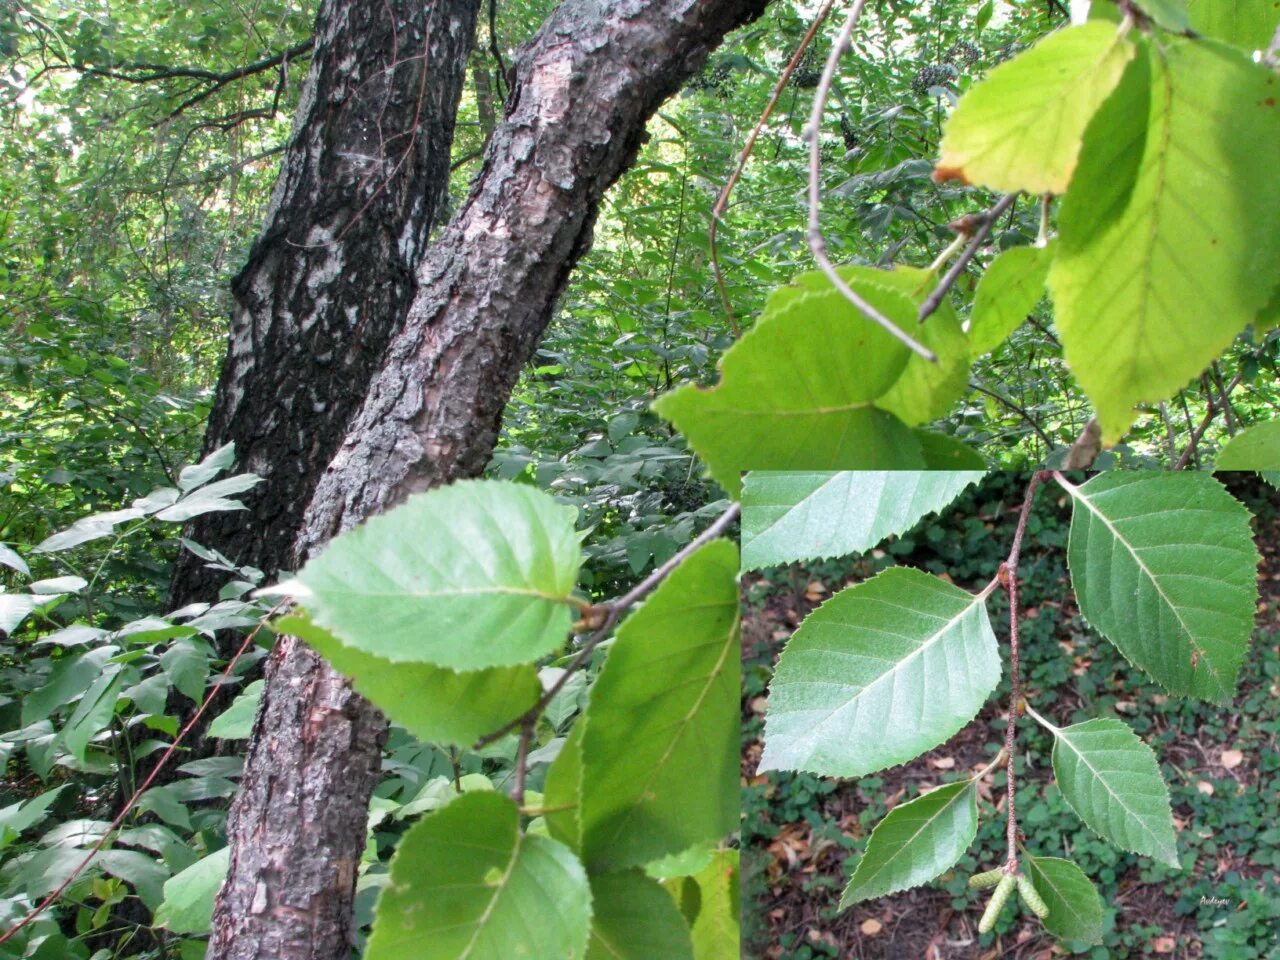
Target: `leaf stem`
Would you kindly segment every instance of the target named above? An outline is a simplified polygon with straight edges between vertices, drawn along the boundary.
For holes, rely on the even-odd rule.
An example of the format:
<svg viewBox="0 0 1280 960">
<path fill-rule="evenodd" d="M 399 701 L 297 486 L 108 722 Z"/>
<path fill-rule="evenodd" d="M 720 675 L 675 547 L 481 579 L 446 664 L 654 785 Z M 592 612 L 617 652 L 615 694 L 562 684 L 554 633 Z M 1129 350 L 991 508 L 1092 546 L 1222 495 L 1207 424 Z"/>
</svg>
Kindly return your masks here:
<svg viewBox="0 0 1280 960">
<path fill-rule="evenodd" d="M 1055 725 L 1037 712 L 1027 703 L 1025 707 L 1027 713 L 1035 720 L 1056 736 L 1060 732 L 1060 728 Z"/>
<path fill-rule="evenodd" d="M 981 216 L 981 221 L 964 250 L 920 307 L 917 320 L 922 324 L 939 307 L 948 292 L 968 265 L 989 234 L 999 217 L 1013 205 L 1019 194 L 1016 192 L 1005 195 L 988 211 Z"/>
</svg>

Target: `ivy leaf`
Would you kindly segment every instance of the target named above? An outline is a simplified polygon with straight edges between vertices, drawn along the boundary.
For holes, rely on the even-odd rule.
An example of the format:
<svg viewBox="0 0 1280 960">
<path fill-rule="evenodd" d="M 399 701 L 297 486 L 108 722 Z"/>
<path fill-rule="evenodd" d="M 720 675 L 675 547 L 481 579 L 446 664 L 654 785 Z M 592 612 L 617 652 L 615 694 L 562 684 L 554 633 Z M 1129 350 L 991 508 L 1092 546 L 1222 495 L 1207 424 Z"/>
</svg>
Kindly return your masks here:
<svg viewBox="0 0 1280 960">
<path fill-rule="evenodd" d="M 730 849 L 715 850 L 710 864 L 693 878 L 697 885 L 698 895 L 698 910 L 692 925 L 693 949 L 695 960 L 719 960 L 726 957 L 739 957 L 740 946 L 739 851 Z"/>
<path fill-rule="evenodd" d="M 1134 55 L 1134 47 L 1112 24 L 1091 22 L 1054 32 L 1025 52 L 998 67 L 968 91 L 946 123 L 935 179 L 941 181 L 954 179 L 1005 191 L 1062 194 L 1072 179 L 1087 123 L 1119 81 L 1125 65 Z"/>
<path fill-rule="evenodd" d="M 740 474 L 747 469 L 923 468 L 924 464 L 918 441 L 897 417 L 876 405 L 876 399 L 891 388 L 906 366 L 909 350 L 858 311 L 837 290 L 794 291 L 772 308 L 721 358 L 721 383 L 708 389 L 692 385 L 681 387 L 657 399 L 653 409 L 682 432 L 717 482 L 734 498 L 740 490 Z M 916 328 L 916 311 L 908 296 L 884 286 L 864 285 L 855 290 L 902 329 Z"/>
<path fill-rule="evenodd" d="M 1190 27 L 1198 33 L 1233 44 L 1249 52 L 1265 50 L 1270 43 L 1280 16 L 1274 0 L 1190 0 L 1189 7 Z"/>
<path fill-rule="evenodd" d="M 586 960 L 694 960 L 690 929 L 675 902 L 659 883 L 638 870 L 594 875 L 591 879 L 593 916 Z"/>
<path fill-rule="evenodd" d="M 1215 470 L 1259 470 L 1280 469 L 1280 420 L 1269 420 L 1254 425 L 1229 440 L 1218 455 L 1215 465 Z"/>
<path fill-rule="evenodd" d="M 691 554 L 621 627 L 592 690 L 583 732 L 581 822 L 583 858 L 594 870 L 637 866 L 701 842 L 717 840 L 736 829 L 739 819 L 739 688 L 740 680 L 738 564 L 737 546 L 726 540 L 715 540 Z"/>
<path fill-rule="evenodd" d="M 391 863 L 391 881 L 380 896 L 365 956 L 370 960 L 506 960 L 518 956 L 578 959 L 585 956 L 591 917 L 591 892 L 583 866 L 565 846 L 546 836 L 520 833 L 518 809 L 512 800 L 489 790 L 464 794 L 416 823 L 402 838 Z"/>
<path fill-rule="evenodd" d="M 511 721 L 535 704 L 542 691 L 534 667 L 528 664 L 463 672 L 421 663 L 395 663 L 346 645 L 299 613 L 274 621 L 272 630 L 301 638 L 337 670 L 351 680 L 354 688 L 387 716 L 424 742 L 471 747 L 477 739 Z"/>
<path fill-rule="evenodd" d="M 938 876 L 956 863 L 975 839 L 978 821 L 976 779 L 947 784 L 894 808 L 876 826 L 841 898 L 839 908 L 843 910 L 857 903 L 920 885 Z"/>
<path fill-rule="evenodd" d="M 745 479 L 742 497 L 742 561 L 744 571 L 791 562 L 840 556 L 869 550 L 889 536 L 905 533 L 923 517 L 945 507 L 967 487 L 983 478 L 982 472 L 957 472 L 919 471 L 774 472 L 752 471 Z"/>
<path fill-rule="evenodd" d="M 969 330 L 972 353 L 978 356 L 995 349 L 1018 327 L 1022 324 L 1044 295 L 1046 278 L 1053 256 L 1054 242 L 1044 247 L 1015 247 L 1000 254 L 985 271 L 976 290 Z"/>
<path fill-rule="evenodd" d="M 1120 440 L 1134 419 L 1134 404 L 1165 399 L 1193 378 L 1257 317 L 1275 289 L 1275 265 L 1280 262 L 1280 178 L 1275 177 L 1274 158 L 1280 154 L 1280 79 L 1237 50 L 1214 42 L 1174 40 L 1148 45 L 1086 135 L 1079 173 L 1061 208 L 1059 250 L 1048 276 L 1066 361 L 1097 410 L 1106 445 Z"/>
<path fill-rule="evenodd" d="M 1073 861 L 1057 858 L 1027 856 L 1022 860 L 1036 889 L 1049 908 L 1049 914 L 1043 921 L 1047 930 L 1059 938 L 1101 944 L 1103 937 L 1103 905 L 1096 888 L 1080 868 Z"/>
<path fill-rule="evenodd" d="M 1062 729 L 1047 724 L 1056 738 L 1052 756 L 1055 777 L 1066 801 L 1086 825 L 1105 840 L 1123 850 L 1148 855 L 1172 867 L 1180 867 L 1167 787 L 1161 776 L 1155 754 L 1124 722 L 1112 718 L 1088 720 Z"/>
<path fill-rule="evenodd" d="M 808 616 L 786 645 L 771 683 L 765 725 L 765 747 L 759 770 L 782 769 L 845 777 L 860 776 L 907 761 L 946 740 L 973 719 L 1000 679 L 1000 660 L 983 599 L 913 568 L 894 567 L 863 583 L 845 588 Z"/>
<path fill-rule="evenodd" d="M 574 529 L 575 511 L 532 487 L 499 481 L 463 481 L 411 497 L 401 506 L 335 538 L 320 555 L 306 564 L 295 580 L 276 589 L 297 596 L 316 625 L 330 632 L 348 647 L 391 661 L 426 663 L 461 671 L 529 663 L 563 646 L 571 624 L 571 598 L 580 562 L 580 540 Z"/>
<path fill-rule="evenodd" d="M 1172 693 L 1215 702 L 1230 701 L 1253 628 L 1259 558 L 1251 537 L 1249 512 L 1208 474 L 1150 472 L 1100 474 L 1080 487 L 1065 485 L 1074 501 L 1067 560 L 1080 609 L 1087 621 L 1136 665 Z"/>
</svg>

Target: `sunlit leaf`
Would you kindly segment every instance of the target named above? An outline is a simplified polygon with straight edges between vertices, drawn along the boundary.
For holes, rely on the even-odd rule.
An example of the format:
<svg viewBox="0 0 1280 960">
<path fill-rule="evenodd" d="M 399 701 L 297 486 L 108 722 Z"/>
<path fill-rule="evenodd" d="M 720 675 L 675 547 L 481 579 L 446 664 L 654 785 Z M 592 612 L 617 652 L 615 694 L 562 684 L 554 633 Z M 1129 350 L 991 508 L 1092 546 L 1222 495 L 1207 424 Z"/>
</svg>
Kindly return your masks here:
<svg viewBox="0 0 1280 960">
<path fill-rule="evenodd" d="M 1216 470 L 1280 470 L 1280 420 L 1268 420 L 1253 425 L 1229 440 L 1218 455 L 1215 464 Z"/>
<path fill-rule="evenodd" d="M 1015 247 L 1000 254 L 985 271 L 976 290 L 969 330 L 972 351 L 975 356 L 994 350 L 1018 327 L 1023 323 L 1045 294 L 1045 282 L 1052 259 L 1054 244 L 1043 247 Z"/>
</svg>

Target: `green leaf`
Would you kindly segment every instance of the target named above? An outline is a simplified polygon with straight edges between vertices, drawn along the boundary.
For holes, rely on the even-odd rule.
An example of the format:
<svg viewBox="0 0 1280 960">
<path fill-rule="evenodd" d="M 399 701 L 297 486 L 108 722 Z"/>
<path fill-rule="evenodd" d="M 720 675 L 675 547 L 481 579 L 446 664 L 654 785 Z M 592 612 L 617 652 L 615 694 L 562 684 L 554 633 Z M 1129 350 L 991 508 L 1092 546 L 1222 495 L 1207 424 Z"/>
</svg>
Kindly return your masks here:
<svg viewBox="0 0 1280 960">
<path fill-rule="evenodd" d="M 260 680 L 250 684 L 236 698 L 228 708 L 220 714 L 210 725 L 206 735 L 223 739 L 248 739 L 251 734 L 265 682 Z"/>
<path fill-rule="evenodd" d="M 755 325 L 721 357 L 721 382 L 714 388 L 683 386 L 657 399 L 653 409 L 678 427 L 718 483 L 734 498 L 740 490 L 740 474 L 747 469 L 923 468 L 919 445 L 901 420 L 876 405 L 876 399 L 890 389 L 906 367 L 909 350 L 863 315 L 835 289 L 819 292 L 789 288 Z M 916 329 L 916 310 L 908 296 L 884 286 L 865 284 L 854 289 L 902 329 Z"/>
<path fill-rule="evenodd" d="M 391 882 L 382 891 L 365 954 L 366 960 L 508 960 L 514 957 L 579 959 L 585 955 L 592 911 L 590 887 L 583 867 L 568 849 L 550 837 L 520 833 L 518 809 L 512 800 L 494 792 L 468 792 L 415 824 L 401 840 L 391 864 Z"/>
<path fill-rule="evenodd" d="M 545 808 L 552 811 L 544 815 L 550 835 L 576 852 L 580 850 L 581 830 L 579 811 L 581 795 L 581 748 L 582 736 L 585 725 L 583 718 L 579 718 L 570 731 L 559 753 L 548 768 L 544 784 L 543 801 Z"/>
<path fill-rule="evenodd" d="M 726 849 L 716 851 L 710 864 L 693 878 L 697 885 L 699 905 L 691 930 L 695 960 L 720 960 L 739 957 L 740 945 L 739 855 L 737 850 Z"/>
<path fill-rule="evenodd" d="M 224 445 L 212 452 L 197 464 L 184 467 L 178 476 L 178 486 L 184 492 L 205 484 L 233 464 L 235 453 L 235 444 L 232 442 Z"/>
<path fill-rule="evenodd" d="M 976 356 L 995 350 L 1023 322 L 1045 294 L 1045 282 L 1053 256 L 1054 242 L 1044 247 L 1015 247 L 1000 254 L 984 272 L 976 291 L 969 329 L 972 353 Z"/>
<path fill-rule="evenodd" d="M 1000 679 L 1000 660 L 983 599 L 913 568 L 894 567 L 863 583 L 845 588 L 808 616 L 786 645 L 771 683 L 765 725 L 765 747 L 759 770 L 784 769 L 844 777 L 860 776 L 907 761 L 946 740 L 973 719 Z"/>
<path fill-rule="evenodd" d="M 335 538 L 318 557 L 308 562 L 298 575 L 300 591 L 287 584 L 278 589 L 296 594 L 315 623 L 352 648 L 396 663 L 427 663 L 462 671 L 531 662 L 563 646 L 571 624 L 571 598 L 580 562 L 580 541 L 574 529 L 575 511 L 534 488 L 500 481 L 464 481 L 411 497 L 401 506 Z"/>
<path fill-rule="evenodd" d="M 586 960 L 694 960 L 689 927 L 672 898 L 659 883 L 636 870 L 596 875 L 591 878 L 593 918 Z"/>
<path fill-rule="evenodd" d="M 841 898 L 839 908 L 843 910 L 859 902 L 918 886 L 936 877 L 954 865 L 974 841 L 978 822 L 976 780 L 966 780 L 947 784 L 894 808 L 876 826 Z"/>
<path fill-rule="evenodd" d="M 1271 470 L 1280 469 L 1280 420 L 1269 420 L 1253 425 L 1230 440 L 1218 455 L 1215 465 L 1215 470 Z"/>
<path fill-rule="evenodd" d="M 26 563 L 18 553 L 8 546 L 4 544 L 0 544 L 0 565 L 10 568 L 29 578 L 30 572 Z"/>
<path fill-rule="evenodd" d="M 125 683 L 125 675 L 116 669 L 110 669 L 97 678 L 83 696 L 61 731 L 62 740 L 68 750 L 79 762 L 84 763 L 89 742 L 109 725 L 114 714 L 120 692 Z"/>
<path fill-rule="evenodd" d="M 986 471 L 987 463 L 978 451 L 954 437 L 931 431 L 917 429 L 912 432 L 921 447 L 927 469 L 942 471 Z"/>
<path fill-rule="evenodd" d="M 780 564 L 839 556 L 869 550 L 888 537 L 904 533 L 925 516 L 944 508 L 967 487 L 983 478 L 982 472 L 867 471 L 863 472 L 750 472 L 745 479 L 742 497 L 742 561 L 744 571 Z"/>
<path fill-rule="evenodd" d="M 16 839 L 20 834 L 43 819 L 49 809 L 66 787 L 64 784 L 24 802 L 20 801 L 0 810 L 0 850 L 4 849 L 12 839 Z"/>
<path fill-rule="evenodd" d="M 303 612 L 277 620 L 271 627 L 278 633 L 298 636 L 330 662 L 336 670 L 351 679 L 354 688 L 393 721 L 424 742 L 470 747 L 483 735 L 495 731 L 534 705 L 542 691 L 533 665 L 524 665 L 460 672 L 421 663 L 395 663 L 348 646 L 310 621 Z"/>
<path fill-rule="evenodd" d="M 1134 404 L 1164 400 L 1202 371 L 1261 311 L 1275 287 L 1275 265 L 1280 262 L 1280 178 L 1275 177 L 1274 158 L 1280 154 L 1280 108 L 1272 106 L 1280 95 L 1280 80 L 1237 50 L 1209 41 L 1167 40 L 1147 46 L 1087 134 L 1076 182 L 1061 206 L 1059 248 L 1048 277 L 1066 360 L 1097 411 L 1106 445 L 1120 440 L 1134 419 Z"/>
<path fill-rule="evenodd" d="M 224 848 L 198 861 L 166 881 L 163 888 L 164 899 L 154 918 L 153 925 L 163 927 L 173 934 L 191 934 L 199 936 L 209 933 L 215 897 L 227 873 L 229 863 L 230 847 Z"/>
<path fill-rule="evenodd" d="M 1177 33 L 1183 33 L 1188 29 L 1189 23 L 1187 0 L 1135 0 L 1134 6 L 1144 13 L 1161 28 Z"/>
<path fill-rule="evenodd" d="M 734 543 L 717 539 L 691 554 L 621 626 L 591 693 L 582 742 L 582 791 L 581 810 L 583 859 L 595 870 L 639 865 L 705 841 L 715 841 L 736 829 L 739 820 L 740 682 L 738 555 Z"/>
<path fill-rule="evenodd" d="M 54 666 L 47 683 L 42 687 L 22 699 L 22 724 L 26 726 L 49 717 L 83 695 L 104 671 L 110 669 L 107 662 L 119 652 L 119 648 L 105 644 L 75 656 L 60 658 Z"/>
<path fill-rule="evenodd" d="M 1064 728 L 1050 727 L 1056 738 L 1052 758 L 1055 776 L 1065 800 L 1086 825 L 1105 840 L 1123 850 L 1148 855 L 1176 868 L 1180 865 L 1167 787 L 1161 776 L 1155 754 L 1124 722 L 1111 718 L 1090 720 Z"/>
<path fill-rule="evenodd" d="M 1197 32 L 1233 44 L 1250 52 L 1267 49 L 1280 21 L 1280 10 L 1274 0 L 1189 0 L 1190 27 Z"/>
<path fill-rule="evenodd" d="M 156 520 L 168 522 L 183 522 L 194 517 L 213 512 L 247 510 L 240 501 L 230 499 L 230 495 L 250 490 L 263 480 L 254 474 L 241 474 L 191 491 L 174 504 L 154 514 Z"/>
<path fill-rule="evenodd" d="M 1075 940 L 1095 944 L 1102 943 L 1104 913 L 1102 901 L 1094 885 L 1075 863 L 1066 859 L 1033 857 L 1027 857 L 1022 860 L 1037 890 L 1049 908 L 1049 913 L 1043 922 L 1049 932 L 1065 940 Z"/>
<path fill-rule="evenodd" d="M 1208 474 L 1143 472 L 1101 474 L 1080 487 L 1066 486 L 1074 500 L 1067 559 L 1081 612 L 1092 627 L 1118 647 L 1122 654 L 1172 693 L 1217 702 L 1230 701 L 1253 627 L 1258 556 L 1250 533 L 1250 513 Z"/>
<path fill-rule="evenodd" d="M 1112 24 L 1091 22 L 1054 32 L 1025 52 L 996 68 L 967 92 L 946 124 L 935 179 L 942 181 L 955 179 L 1000 190 L 1060 194 L 1065 192 L 1075 170 L 1086 125 L 1119 81 L 1126 63 L 1134 56 L 1134 46 Z"/>
</svg>

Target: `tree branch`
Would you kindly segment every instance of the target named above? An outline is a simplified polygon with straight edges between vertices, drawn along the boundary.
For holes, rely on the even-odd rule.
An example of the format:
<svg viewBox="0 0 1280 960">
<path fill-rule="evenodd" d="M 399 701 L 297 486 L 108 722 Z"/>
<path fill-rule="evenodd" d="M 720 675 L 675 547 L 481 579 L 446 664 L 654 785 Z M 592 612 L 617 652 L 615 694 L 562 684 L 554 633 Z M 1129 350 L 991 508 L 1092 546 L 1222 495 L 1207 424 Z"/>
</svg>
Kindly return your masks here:
<svg viewBox="0 0 1280 960">
<path fill-rule="evenodd" d="M 965 249 L 919 308 L 918 319 L 921 324 L 936 310 L 983 243 L 1000 216 L 1013 205 L 1017 198 L 1018 193 L 1012 193 L 1004 196 L 988 211 L 980 216 L 980 221 Z"/>
</svg>

